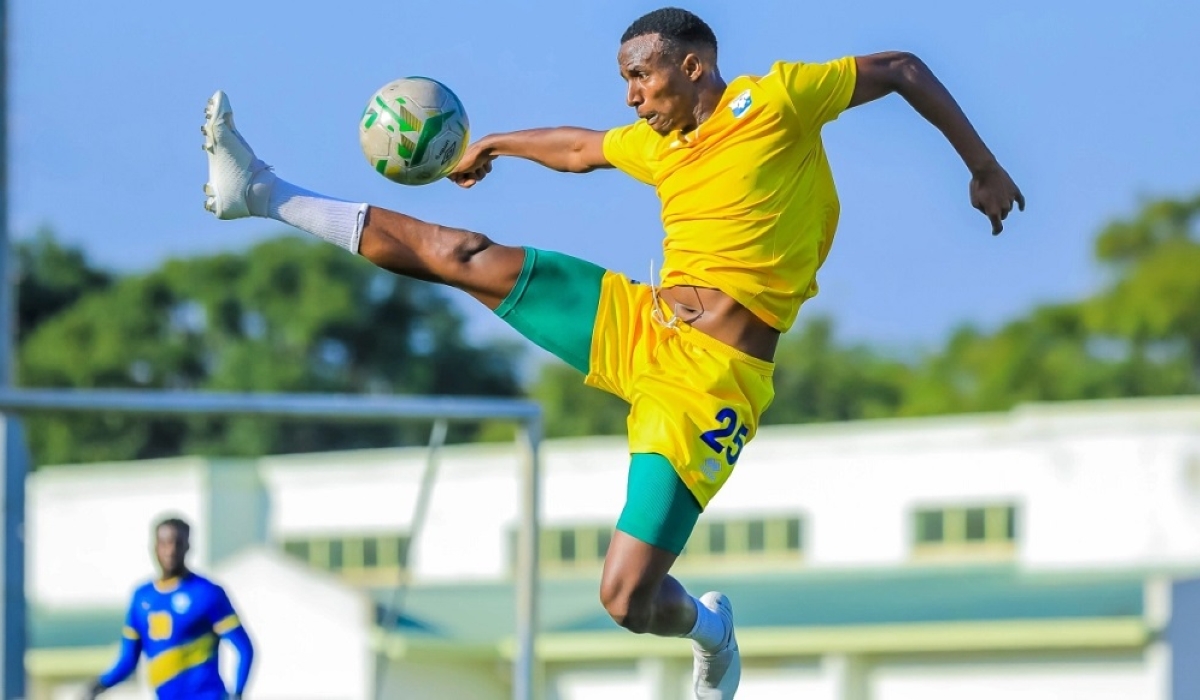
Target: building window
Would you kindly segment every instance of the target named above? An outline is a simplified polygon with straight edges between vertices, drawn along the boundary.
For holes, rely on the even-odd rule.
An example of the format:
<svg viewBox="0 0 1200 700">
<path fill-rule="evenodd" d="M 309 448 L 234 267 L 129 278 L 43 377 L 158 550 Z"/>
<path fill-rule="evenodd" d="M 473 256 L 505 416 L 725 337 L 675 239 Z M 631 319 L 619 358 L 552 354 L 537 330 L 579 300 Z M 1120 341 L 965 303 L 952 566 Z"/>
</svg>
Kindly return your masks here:
<svg viewBox="0 0 1200 700">
<path fill-rule="evenodd" d="M 386 585 L 403 580 L 410 537 L 404 534 L 359 536 L 288 538 L 281 543 L 284 553 L 315 568 L 337 573 L 356 582 L 371 585 Z"/>
<path fill-rule="evenodd" d="M 725 553 L 727 548 L 726 535 L 727 525 L 722 522 L 714 522 L 709 525 L 708 532 L 708 552 L 715 555 L 720 555 Z"/>
<path fill-rule="evenodd" d="M 344 549 L 345 541 L 340 539 L 336 539 L 329 542 L 328 568 L 333 571 L 340 571 L 344 566 Z"/>
<path fill-rule="evenodd" d="M 790 518 L 784 521 L 784 526 L 786 529 L 786 542 L 785 549 L 789 552 L 800 552 L 802 545 L 802 536 L 800 519 L 796 518 Z"/>
<path fill-rule="evenodd" d="M 577 569 L 593 570 L 604 561 L 612 536 L 611 527 L 591 526 L 579 526 L 577 527 L 553 527 L 543 528 L 540 532 L 539 562 L 541 567 L 549 571 L 569 571 Z M 517 535 L 514 530 L 510 535 L 510 563 L 515 569 Z"/>
<path fill-rule="evenodd" d="M 997 559 L 1010 558 L 1015 554 L 1016 508 L 1013 504 L 990 504 L 921 509 L 914 512 L 913 531 L 913 555 L 920 559 Z"/>
<path fill-rule="evenodd" d="M 766 532 L 765 521 L 754 521 L 748 524 L 748 551 L 755 553 L 765 551 L 765 544 L 766 540 L 765 533 Z"/>
<path fill-rule="evenodd" d="M 612 538 L 612 530 L 605 528 L 599 530 L 596 542 L 595 557 L 598 561 L 603 561 L 607 554 Z"/>
<path fill-rule="evenodd" d="M 367 538 L 363 541 L 362 562 L 364 568 L 373 568 L 379 566 L 379 542 L 378 538 Z"/>
<path fill-rule="evenodd" d="M 723 561 L 735 561 L 739 563 L 794 564 L 799 562 L 803 548 L 803 531 L 801 518 L 795 517 L 768 517 L 741 519 L 702 519 L 697 525 L 679 560 L 682 565 L 703 566 Z"/>
<path fill-rule="evenodd" d="M 308 561 L 310 556 L 310 543 L 307 541 L 290 541 L 284 543 L 284 551 L 289 555 L 303 561 Z"/>
<path fill-rule="evenodd" d="M 680 564 L 704 566 L 729 560 L 745 563 L 763 562 L 770 565 L 799 563 L 803 545 L 802 520 L 796 516 L 740 519 L 701 519 L 679 560 Z M 571 526 L 544 527 L 540 532 L 539 563 L 542 571 L 553 574 L 585 571 L 590 575 L 602 565 L 612 540 L 612 526 L 581 525 Z M 517 536 L 516 530 L 509 530 L 509 564 L 515 571 Z"/>
<path fill-rule="evenodd" d="M 576 558 L 576 533 L 571 530 L 565 530 L 558 533 L 559 537 L 559 559 L 564 562 L 574 562 Z"/>
<path fill-rule="evenodd" d="M 940 510 L 920 511 L 916 514 L 916 540 L 918 544 L 937 543 L 942 542 L 944 538 L 944 512 Z"/>
</svg>

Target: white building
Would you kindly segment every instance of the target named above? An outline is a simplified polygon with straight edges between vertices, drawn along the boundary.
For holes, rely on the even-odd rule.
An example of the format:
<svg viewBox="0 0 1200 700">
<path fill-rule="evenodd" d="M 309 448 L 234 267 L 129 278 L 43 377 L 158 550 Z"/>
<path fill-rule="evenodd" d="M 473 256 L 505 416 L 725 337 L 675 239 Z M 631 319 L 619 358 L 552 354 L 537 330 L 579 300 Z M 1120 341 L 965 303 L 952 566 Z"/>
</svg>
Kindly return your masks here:
<svg viewBox="0 0 1200 700">
<path fill-rule="evenodd" d="M 1007 414 L 763 428 L 706 514 L 676 571 L 694 593 L 719 587 L 734 601 L 745 665 L 740 698 L 828 700 L 1065 700 L 1195 700 L 1200 692 L 1200 585 L 1184 581 L 1200 570 L 1200 399 L 1175 399 L 1024 406 Z M 75 698 L 81 682 L 113 661 L 124 606 L 134 585 L 151 574 L 150 527 L 160 516 L 180 514 L 193 524 L 192 567 L 224 583 L 257 644 L 252 700 L 507 699 L 513 644 L 512 535 L 517 521 L 518 455 L 510 444 L 455 446 L 444 449 L 424 530 L 410 542 L 416 494 L 427 454 L 421 448 L 234 460 L 192 459 L 44 468 L 30 477 L 28 499 L 31 698 Z M 631 635 L 611 623 L 598 601 L 599 563 L 624 497 L 627 453 L 621 437 L 550 441 L 544 451 L 541 629 L 538 671 L 543 700 L 687 699 L 691 650 L 687 641 Z M 149 698 L 144 683 L 130 682 L 105 697 Z"/>
</svg>

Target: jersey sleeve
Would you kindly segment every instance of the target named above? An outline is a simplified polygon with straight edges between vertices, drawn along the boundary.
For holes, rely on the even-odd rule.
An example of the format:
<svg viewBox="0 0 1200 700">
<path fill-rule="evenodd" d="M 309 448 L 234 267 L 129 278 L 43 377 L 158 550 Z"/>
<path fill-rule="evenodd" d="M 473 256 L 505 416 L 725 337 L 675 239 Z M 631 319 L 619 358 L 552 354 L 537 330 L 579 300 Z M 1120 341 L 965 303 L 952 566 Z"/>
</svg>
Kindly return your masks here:
<svg viewBox="0 0 1200 700">
<path fill-rule="evenodd" d="M 222 587 L 216 586 L 212 603 L 209 608 L 209 619 L 216 634 L 233 646 L 237 653 L 238 660 L 234 682 L 234 692 L 239 695 L 245 692 L 254 658 L 254 648 L 248 634 L 239 619 L 227 594 Z"/>
<path fill-rule="evenodd" d="M 774 65 L 772 72 L 778 76 L 782 84 L 782 89 L 791 101 L 805 133 L 817 131 L 825 124 L 837 118 L 848 106 L 856 83 L 857 69 L 854 57 L 850 56 L 823 63 L 779 62 Z"/>
<path fill-rule="evenodd" d="M 103 687 L 110 688 L 126 680 L 136 669 L 142 649 L 142 641 L 136 620 L 137 593 L 135 593 L 128 609 L 123 627 L 118 659 L 98 680 Z"/>
<path fill-rule="evenodd" d="M 220 637 L 224 637 L 237 628 L 241 627 L 241 623 L 226 592 L 217 585 L 214 589 L 212 602 L 208 609 L 208 618 L 214 632 Z"/>
<path fill-rule="evenodd" d="M 654 185 L 654 175 L 652 165 L 655 144 L 660 137 L 643 120 L 629 125 L 612 129 L 605 133 L 603 141 L 603 153 L 606 160 L 617 169 L 646 184 Z"/>
</svg>

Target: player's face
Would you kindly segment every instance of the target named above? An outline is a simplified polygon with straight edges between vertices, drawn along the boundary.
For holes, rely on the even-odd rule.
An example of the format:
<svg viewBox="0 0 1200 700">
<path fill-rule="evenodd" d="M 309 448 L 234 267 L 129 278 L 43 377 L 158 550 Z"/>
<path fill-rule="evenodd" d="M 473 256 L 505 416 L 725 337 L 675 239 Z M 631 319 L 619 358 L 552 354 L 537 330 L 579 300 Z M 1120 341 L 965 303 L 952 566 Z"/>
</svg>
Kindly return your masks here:
<svg viewBox="0 0 1200 700">
<path fill-rule="evenodd" d="M 665 135 L 677 130 L 687 132 L 696 127 L 696 110 L 699 95 L 692 75 L 698 66 L 694 55 L 689 54 L 681 61 L 670 60 L 663 52 L 660 37 L 656 34 L 636 37 L 622 44 L 618 54 L 618 62 L 621 74 L 627 83 L 627 104 L 636 110 L 639 118 L 645 119 L 650 127 L 659 134 Z"/>
<path fill-rule="evenodd" d="M 157 561 L 164 577 L 171 577 L 180 575 L 184 570 L 185 558 L 189 548 L 188 538 L 173 526 L 165 525 L 158 528 L 156 532 L 155 553 Z"/>
</svg>

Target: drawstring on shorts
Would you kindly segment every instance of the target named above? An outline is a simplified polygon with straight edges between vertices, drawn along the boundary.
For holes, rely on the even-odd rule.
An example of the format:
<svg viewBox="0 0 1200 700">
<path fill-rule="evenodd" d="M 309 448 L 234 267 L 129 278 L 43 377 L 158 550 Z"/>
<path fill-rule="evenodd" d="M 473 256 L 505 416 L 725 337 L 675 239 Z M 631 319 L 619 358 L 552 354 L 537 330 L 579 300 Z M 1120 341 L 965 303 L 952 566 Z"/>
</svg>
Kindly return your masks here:
<svg viewBox="0 0 1200 700">
<path fill-rule="evenodd" d="M 666 329 L 677 330 L 681 320 L 679 313 L 680 303 L 676 302 L 673 306 L 671 319 L 667 319 L 661 307 L 661 299 L 659 295 L 659 286 L 656 284 L 657 280 L 653 257 L 650 262 L 650 279 L 649 284 L 652 294 L 652 302 L 651 316 L 653 320 Z"/>
</svg>

